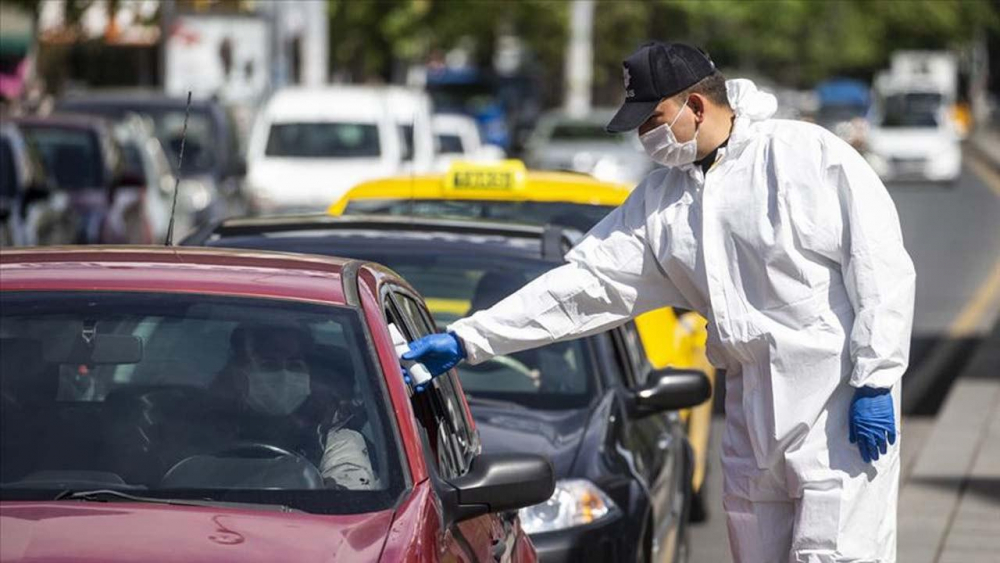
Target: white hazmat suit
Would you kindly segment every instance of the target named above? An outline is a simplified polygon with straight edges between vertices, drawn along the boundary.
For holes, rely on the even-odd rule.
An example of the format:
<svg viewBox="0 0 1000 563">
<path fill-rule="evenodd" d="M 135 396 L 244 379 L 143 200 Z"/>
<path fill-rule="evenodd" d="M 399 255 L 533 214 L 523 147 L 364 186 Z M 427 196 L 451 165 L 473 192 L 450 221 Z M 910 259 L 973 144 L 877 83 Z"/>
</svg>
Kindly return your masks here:
<svg viewBox="0 0 1000 563">
<path fill-rule="evenodd" d="M 896 210 L 882 182 L 854 149 L 819 126 L 771 118 L 777 101 L 746 80 L 727 81 L 728 98 L 736 116 L 730 139 L 706 175 L 696 164 L 654 171 L 636 188 L 625 203 L 600 222 L 567 256 L 568 263 L 543 275 L 497 305 L 449 326 L 464 342 L 469 362 L 476 363 L 497 355 L 600 332 L 647 311 L 667 305 L 693 309 L 709 319 L 708 358 L 726 373 L 726 426 L 723 439 L 724 504 L 734 556 L 740 562 L 895 562 L 895 526 L 899 470 L 898 444 L 872 463 L 865 463 L 848 437 L 849 405 L 856 386 L 890 388 L 899 413 L 900 379 L 907 366 L 912 322 L 915 273 L 903 244 Z"/>
</svg>

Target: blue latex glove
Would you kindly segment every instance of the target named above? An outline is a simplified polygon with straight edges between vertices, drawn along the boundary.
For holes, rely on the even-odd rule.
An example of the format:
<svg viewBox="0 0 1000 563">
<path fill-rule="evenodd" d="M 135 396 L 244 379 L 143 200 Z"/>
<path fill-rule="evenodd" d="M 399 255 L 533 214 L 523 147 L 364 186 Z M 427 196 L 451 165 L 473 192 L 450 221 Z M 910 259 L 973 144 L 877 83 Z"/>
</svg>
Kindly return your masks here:
<svg viewBox="0 0 1000 563">
<path fill-rule="evenodd" d="M 430 373 L 434 377 L 446 372 L 456 366 L 466 355 L 459 339 L 452 333 L 444 333 L 442 334 L 433 334 L 417 339 L 409 344 L 410 351 L 403 354 L 402 358 L 406 360 L 415 361 L 424 365 Z"/>
<path fill-rule="evenodd" d="M 894 444 L 896 440 L 896 433 L 893 400 L 889 389 L 884 389 L 868 387 L 861 387 L 856 390 L 850 407 L 849 436 L 850 442 L 858 445 L 863 460 L 867 463 L 879 459 L 880 454 L 887 454 L 888 445 Z"/>
</svg>

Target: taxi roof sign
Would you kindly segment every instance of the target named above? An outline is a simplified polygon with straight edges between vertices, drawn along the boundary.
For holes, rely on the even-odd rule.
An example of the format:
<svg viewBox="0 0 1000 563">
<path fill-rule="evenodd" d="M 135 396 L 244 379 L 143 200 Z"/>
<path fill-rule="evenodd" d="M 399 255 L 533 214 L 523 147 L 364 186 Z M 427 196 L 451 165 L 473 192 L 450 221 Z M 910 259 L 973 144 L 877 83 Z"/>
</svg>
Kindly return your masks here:
<svg viewBox="0 0 1000 563">
<path fill-rule="evenodd" d="M 484 163 L 461 161 L 453 163 L 443 178 L 444 193 L 453 193 L 467 191 L 510 192 L 524 189 L 526 181 L 527 171 L 523 162 L 515 159 L 509 159 L 496 162 Z"/>
</svg>

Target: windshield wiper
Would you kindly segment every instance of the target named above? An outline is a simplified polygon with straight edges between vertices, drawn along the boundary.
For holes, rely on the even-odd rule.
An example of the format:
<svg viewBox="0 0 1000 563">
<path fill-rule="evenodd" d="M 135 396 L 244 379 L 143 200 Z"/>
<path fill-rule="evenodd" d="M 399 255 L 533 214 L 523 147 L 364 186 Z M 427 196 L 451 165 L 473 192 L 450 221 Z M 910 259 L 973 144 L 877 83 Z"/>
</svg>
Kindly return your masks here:
<svg viewBox="0 0 1000 563">
<path fill-rule="evenodd" d="M 65 490 L 56 495 L 53 500 L 57 501 L 68 500 L 73 500 L 97 502 L 115 502 L 124 501 L 186 506 L 192 506 L 216 508 L 258 509 L 285 512 L 302 512 L 286 505 L 216 501 L 203 499 L 187 499 L 150 497 L 135 495 L 112 489 L 100 489 L 96 490 L 82 491 Z"/>
</svg>

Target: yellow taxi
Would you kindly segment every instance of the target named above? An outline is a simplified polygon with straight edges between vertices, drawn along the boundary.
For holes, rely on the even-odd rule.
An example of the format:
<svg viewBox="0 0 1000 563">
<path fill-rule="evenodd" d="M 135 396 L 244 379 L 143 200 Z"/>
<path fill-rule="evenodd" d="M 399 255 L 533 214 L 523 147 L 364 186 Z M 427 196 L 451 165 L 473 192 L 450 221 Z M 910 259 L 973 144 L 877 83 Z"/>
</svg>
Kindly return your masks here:
<svg viewBox="0 0 1000 563">
<path fill-rule="evenodd" d="M 445 174 L 398 176 L 364 182 L 351 189 L 327 209 L 330 215 L 363 214 L 472 218 L 565 226 L 585 232 L 626 199 L 630 192 L 629 186 L 601 181 L 584 174 L 548 171 L 529 171 L 520 160 L 506 160 L 490 163 L 456 162 Z M 706 321 L 695 313 L 664 308 L 644 314 L 636 319 L 643 345 L 653 368 L 671 367 L 702 369 L 715 385 L 715 371 L 706 358 Z M 692 519 L 702 519 L 705 511 L 701 490 L 705 477 L 712 416 L 712 401 L 708 401 L 693 409 L 682 411 L 695 459 L 692 487 L 695 493 Z M 445 302 L 429 302 L 429 307 L 443 310 L 433 312 L 462 316 L 469 304 Z"/>
</svg>

